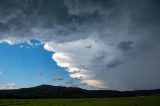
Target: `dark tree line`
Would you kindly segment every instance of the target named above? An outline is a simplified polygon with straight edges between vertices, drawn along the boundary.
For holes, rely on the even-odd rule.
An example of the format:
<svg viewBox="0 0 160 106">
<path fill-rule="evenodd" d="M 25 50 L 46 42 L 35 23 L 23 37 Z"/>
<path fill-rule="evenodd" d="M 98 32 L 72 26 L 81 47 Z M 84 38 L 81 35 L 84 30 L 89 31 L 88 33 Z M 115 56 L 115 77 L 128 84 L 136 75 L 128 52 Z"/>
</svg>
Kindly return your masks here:
<svg viewBox="0 0 160 106">
<path fill-rule="evenodd" d="M 87 90 L 79 88 L 73 87 L 66 87 L 56 86 L 46 85 L 42 85 L 40 86 L 28 88 L 26 88 L 11 90 L 0 90 L 0 97 L 1 99 L 12 98 L 18 98 L 22 99 L 26 98 L 31 99 L 48 98 L 101 98 L 118 97 L 122 97 L 139 96 L 146 96 L 156 94 L 160 94 L 160 89 L 154 90 L 144 90 L 130 91 L 126 91 L 120 92 L 122 91 L 108 90 Z"/>
</svg>

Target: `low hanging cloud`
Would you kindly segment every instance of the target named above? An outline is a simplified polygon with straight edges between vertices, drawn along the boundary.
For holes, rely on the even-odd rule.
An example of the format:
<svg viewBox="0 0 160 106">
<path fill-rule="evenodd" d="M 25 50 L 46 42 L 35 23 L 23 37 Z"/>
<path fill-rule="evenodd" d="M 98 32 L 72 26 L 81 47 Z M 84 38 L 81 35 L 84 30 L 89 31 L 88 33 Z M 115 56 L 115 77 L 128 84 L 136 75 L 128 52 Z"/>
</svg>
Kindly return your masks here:
<svg viewBox="0 0 160 106">
<path fill-rule="evenodd" d="M 0 90 L 9 89 L 18 89 L 19 87 L 14 83 L 8 83 L 6 84 L 0 84 Z"/>
<path fill-rule="evenodd" d="M 65 79 L 62 77 L 57 78 L 53 79 L 53 81 L 63 81 Z"/>
<path fill-rule="evenodd" d="M 159 79 L 160 59 L 158 54 L 160 51 L 159 44 L 160 36 L 160 13 L 159 15 L 160 7 L 160 2 L 156 0 L 147 0 L 143 1 L 135 0 L 134 1 L 128 0 L 56 0 L 16 0 L 8 0 L 6 1 L 0 1 L 0 42 L 6 42 L 10 44 L 15 44 L 24 42 L 28 42 L 33 39 L 39 40 L 43 44 L 45 49 L 54 53 L 52 57 L 60 67 L 65 67 L 70 74 L 70 77 L 74 79 L 77 78 L 83 83 L 87 85 L 94 86 L 98 88 L 124 90 L 143 89 L 160 88 Z"/>
</svg>

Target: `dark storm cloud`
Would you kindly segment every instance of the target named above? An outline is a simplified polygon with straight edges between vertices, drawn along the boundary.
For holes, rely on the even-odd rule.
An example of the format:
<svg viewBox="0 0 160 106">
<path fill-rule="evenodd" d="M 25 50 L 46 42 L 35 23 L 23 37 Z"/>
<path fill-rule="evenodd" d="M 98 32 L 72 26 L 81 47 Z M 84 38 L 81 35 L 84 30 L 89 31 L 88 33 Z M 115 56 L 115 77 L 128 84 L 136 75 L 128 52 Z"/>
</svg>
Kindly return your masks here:
<svg viewBox="0 0 160 106">
<path fill-rule="evenodd" d="M 149 43 L 154 40 L 159 40 L 160 29 L 159 24 L 160 26 L 160 20 L 159 22 L 160 14 L 159 15 L 160 7 L 160 2 L 157 0 L 152 0 L 151 2 L 150 0 L 148 5 L 144 7 L 142 3 L 138 5 L 142 6 L 142 7 L 138 9 L 140 10 L 135 9 L 131 9 L 131 14 L 132 14 L 130 27 L 129 34 L 136 37 L 137 36 L 147 36 L 150 40 L 150 42 Z M 145 43 L 145 39 L 147 41 L 145 38 L 144 41 Z"/>
<path fill-rule="evenodd" d="M 100 61 L 102 61 L 105 57 L 106 53 L 103 51 L 101 52 L 100 52 L 99 56 L 95 58 L 95 60 Z"/>
<path fill-rule="evenodd" d="M 132 49 L 132 47 L 133 41 L 123 41 L 119 43 L 118 46 L 122 51 L 128 51 Z"/>
<path fill-rule="evenodd" d="M 27 0 L 23 1 L 19 0 L 13 1 L 2 1 L 4 0 L 0 1 L 0 9 L 1 13 L 0 14 L 0 22 L 2 33 L 3 31 L 6 35 L 9 33 L 13 33 L 12 37 L 20 37 L 22 36 L 27 38 L 28 37 L 34 38 L 33 34 L 34 36 L 33 28 L 38 28 L 39 31 L 40 29 L 44 30 L 43 34 L 49 33 L 48 34 L 52 33 L 51 29 L 55 31 L 53 32 L 57 35 L 55 36 L 60 36 L 59 38 L 67 36 L 66 41 L 71 39 L 73 38 L 68 37 L 72 31 L 72 29 L 71 28 L 67 28 L 65 27 L 69 24 L 67 23 L 72 23 L 72 21 L 74 18 L 73 16 L 69 15 L 68 16 L 67 8 L 64 4 L 63 0 L 52 0 L 54 1 L 46 0 L 42 0 L 38 1 L 34 0 Z M 42 38 L 45 40 L 49 40 L 49 38 L 52 38 L 52 35 Z M 44 33 L 46 31 L 45 30 L 48 32 Z M 59 27 L 59 28 L 57 27 L 58 25 Z M 73 39 L 75 39 L 74 36 Z M 5 35 L 0 35 L 3 36 Z"/>
<path fill-rule="evenodd" d="M 95 26 L 96 27 L 99 22 L 102 22 L 106 15 L 104 9 L 108 9 L 106 10 L 109 11 L 113 9 L 117 6 L 117 4 L 111 0 L 95 0 L 91 1 L 89 0 L 85 1 L 75 0 L 72 1 L 68 0 L 67 1 L 61 0 L 38 0 L 40 1 L 34 0 L 28 0 L 20 1 L 22 0 L 10 1 L 2 1 L 4 0 L 0 1 L 0 12 L 1 10 L 0 17 L 1 21 L 0 22 L 2 28 L 0 29 L 5 30 L 5 31 L 2 36 L 7 35 L 11 33 L 13 40 L 15 37 L 26 38 L 37 38 L 41 40 L 48 41 L 54 37 L 56 42 L 62 42 L 79 39 L 86 38 L 89 36 L 88 31 L 94 31 Z M 51 35 L 49 36 L 43 36 L 45 35 Z M 100 29 L 99 26 L 96 28 Z M 89 27 L 92 25 L 94 27 Z M 4 37 L 5 39 L 8 37 Z"/>
<path fill-rule="evenodd" d="M 92 45 L 87 45 L 86 48 L 88 48 L 88 49 L 92 47 Z"/>
<path fill-rule="evenodd" d="M 112 68 L 116 67 L 121 64 L 122 64 L 122 62 L 117 60 L 118 61 L 114 61 L 106 65 L 106 68 Z"/>
</svg>

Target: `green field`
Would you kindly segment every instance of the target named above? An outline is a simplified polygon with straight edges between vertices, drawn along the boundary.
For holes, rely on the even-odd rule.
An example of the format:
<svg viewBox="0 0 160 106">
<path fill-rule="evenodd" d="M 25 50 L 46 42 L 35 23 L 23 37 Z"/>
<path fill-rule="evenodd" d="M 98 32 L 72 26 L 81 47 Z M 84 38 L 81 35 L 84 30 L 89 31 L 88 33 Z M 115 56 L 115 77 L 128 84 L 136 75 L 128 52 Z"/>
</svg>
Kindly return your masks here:
<svg viewBox="0 0 160 106">
<path fill-rule="evenodd" d="M 160 106 L 160 96 L 147 96 L 145 97 L 136 97 L 120 98 L 113 98 L 93 99 L 0 99 L 0 106 Z"/>
</svg>

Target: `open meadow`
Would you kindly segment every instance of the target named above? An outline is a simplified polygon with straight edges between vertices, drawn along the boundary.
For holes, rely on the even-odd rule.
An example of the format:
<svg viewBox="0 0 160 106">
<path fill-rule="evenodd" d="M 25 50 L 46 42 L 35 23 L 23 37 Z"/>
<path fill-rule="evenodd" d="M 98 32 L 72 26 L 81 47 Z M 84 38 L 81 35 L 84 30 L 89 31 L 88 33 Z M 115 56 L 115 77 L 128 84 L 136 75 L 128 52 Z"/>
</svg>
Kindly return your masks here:
<svg viewBox="0 0 160 106">
<path fill-rule="evenodd" d="M 160 96 L 146 96 L 144 97 L 136 97 L 118 98 L 97 98 L 89 99 L 91 98 L 83 99 L 0 99 L 0 106 L 160 106 Z"/>
</svg>

